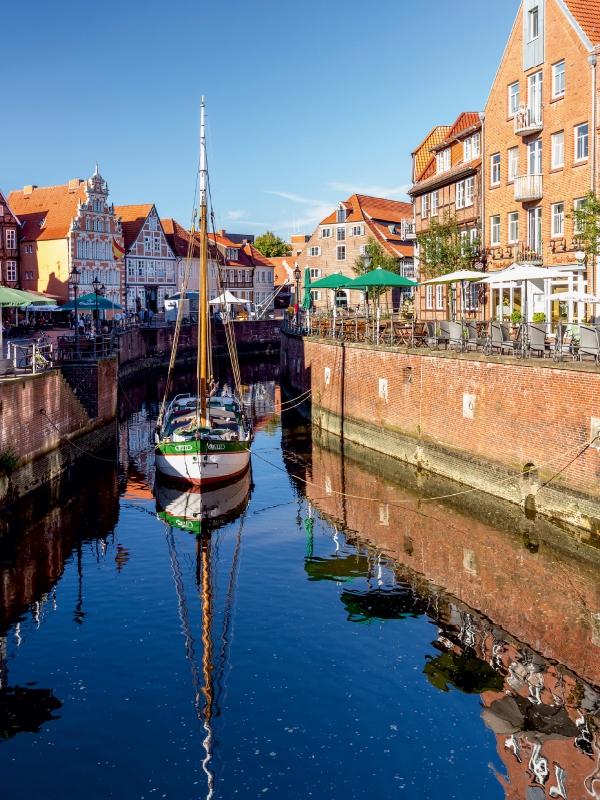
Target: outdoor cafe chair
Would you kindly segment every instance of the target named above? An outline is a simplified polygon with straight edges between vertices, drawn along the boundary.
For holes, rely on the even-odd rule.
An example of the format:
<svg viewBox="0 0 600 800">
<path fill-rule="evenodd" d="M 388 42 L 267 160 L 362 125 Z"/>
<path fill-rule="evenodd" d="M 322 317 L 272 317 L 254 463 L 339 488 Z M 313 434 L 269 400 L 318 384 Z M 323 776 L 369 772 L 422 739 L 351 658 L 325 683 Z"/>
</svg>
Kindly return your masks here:
<svg viewBox="0 0 600 800">
<path fill-rule="evenodd" d="M 595 363 L 597 364 L 600 356 L 600 343 L 597 328 L 589 325 L 580 325 L 579 330 L 579 335 L 580 339 L 579 343 L 578 358 L 581 362 L 582 359 L 582 355 L 593 355 Z"/>
<path fill-rule="evenodd" d="M 463 350 L 465 341 L 463 335 L 463 326 L 461 322 L 447 322 L 449 337 L 448 346 L 453 347 L 457 350 Z"/>
<path fill-rule="evenodd" d="M 543 359 L 547 352 L 550 356 L 550 346 L 546 339 L 547 334 L 545 325 L 535 324 L 531 324 L 527 327 L 529 328 L 528 345 L 528 352 L 530 356 L 534 352 L 540 354 Z"/>
<path fill-rule="evenodd" d="M 575 336 L 578 335 L 578 326 L 558 324 L 554 341 L 554 350 L 553 357 L 555 361 L 562 361 L 563 355 L 569 355 L 574 359 L 576 358 L 575 345 Z"/>
<path fill-rule="evenodd" d="M 444 323 L 439 323 L 436 321 L 426 321 L 427 333 L 427 346 L 433 349 L 438 349 L 440 344 L 443 343 L 447 345 L 449 338 L 448 331 L 445 332 L 442 326 Z"/>
<path fill-rule="evenodd" d="M 511 340 L 508 327 L 505 323 L 491 323 L 491 353 L 496 349 L 502 354 L 506 351 L 511 352 L 515 354 L 519 352 L 522 344 L 517 340 Z"/>
<path fill-rule="evenodd" d="M 484 348 L 488 339 L 480 337 L 476 322 L 474 321 L 469 321 L 465 323 L 467 334 L 465 342 L 465 349 L 467 350 L 471 347 L 475 346 L 475 350 L 477 353 L 478 347 Z"/>
</svg>

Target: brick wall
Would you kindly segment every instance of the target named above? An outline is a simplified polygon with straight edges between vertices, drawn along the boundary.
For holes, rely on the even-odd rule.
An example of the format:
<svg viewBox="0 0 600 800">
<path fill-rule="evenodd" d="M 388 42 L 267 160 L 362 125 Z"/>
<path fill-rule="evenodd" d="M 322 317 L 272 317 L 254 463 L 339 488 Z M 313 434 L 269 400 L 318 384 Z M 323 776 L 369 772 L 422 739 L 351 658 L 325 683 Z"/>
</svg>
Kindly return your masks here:
<svg viewBox="0 0 600 800">
<path fill-rule="evenodd" d="M 571 465 L 548 488 L 540 489 L 541 483 L 563 468 L 591 439 L 592 418 L 600 418 L 600 374 L 595 367 L 566 364 L 561 365 L 525 363 L 480 355 L 420 354 L 359 345 L 339 345 L 282 335 L 281 374 L 297 393 L 311 389 L 313 423 L 339 434 L 343 425 L 344 437 L 521 504 L 527 496 L 534 498 L 539 510 L 592 529 L 600 526 L 600 450 L 591 448 Z M 524 467 L 534 464 L 538 472 L 523 476 Z"/>
<path fill-rule="evenodd" d="M 106 422 L 112 419 L 116 413 L 118 384 L 117 377 L 118 367 L 116 357 L 111 357 L 88 363 L 82 362 L 66 362 L 61 365 L 61 371 L 82 405 L 92 419 L 99 419 Z"/>
</svg>

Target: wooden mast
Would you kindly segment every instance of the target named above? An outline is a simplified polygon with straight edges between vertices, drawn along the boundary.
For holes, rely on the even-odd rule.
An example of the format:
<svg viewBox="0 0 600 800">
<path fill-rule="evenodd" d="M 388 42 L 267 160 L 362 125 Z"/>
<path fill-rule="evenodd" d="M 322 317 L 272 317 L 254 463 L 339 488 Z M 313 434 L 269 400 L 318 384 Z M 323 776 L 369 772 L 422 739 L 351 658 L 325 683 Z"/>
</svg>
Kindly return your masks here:
<svg viewBox="0 0 600 800">
<path fill-rule="evenodd" d="M 199 308 L 197 382 L 198 390 L 200 426 L 209 427 L 207 407 L 208 361 L 209 363 L 208 344 L 208 292 L 207 269 L 207 180 L 205 137 L 205 125 L 204 121 L 205 105 L 203 96 L 201 107 L 200 156 L 200 229 L 201 234 L 200 253 Z"/>
</svg>

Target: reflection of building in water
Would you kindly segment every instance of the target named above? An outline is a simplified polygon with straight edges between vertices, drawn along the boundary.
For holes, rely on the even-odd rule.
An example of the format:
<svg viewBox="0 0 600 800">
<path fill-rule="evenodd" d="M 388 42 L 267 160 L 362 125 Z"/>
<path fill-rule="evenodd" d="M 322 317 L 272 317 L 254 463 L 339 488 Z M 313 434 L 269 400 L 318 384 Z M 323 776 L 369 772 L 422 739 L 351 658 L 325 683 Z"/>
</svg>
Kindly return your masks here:
<svg viewBox="0 0 600 800">
<path fill-rule="evenodd" d="M 424 664 L 426 678 L 441 691 L 453 688 L 481 696 L 483 722 L 494 734 L 508 777 L 498 776 L 509 800 L 542 800 L 546 798 L 600 798 L 599 742 L 600 713 L 600 668 L 596 614 L 600 609 L 600 578 L 598 548 L 586 546 L 544 520 L 530 521 L 517 509 L 490 498 L 468 496 L 452 505 L 423 501 L 422 493 L 438 497 L 458 490 L 451 484 L 379 458 L 371 468 L 315 444 L 303 470 L 292 442 L 287 442 L 286 466 L 312 483 L 298 484 L 316 514 L 333 526 L 335 542 L 339 530 L 358 548 L 359 558 L 337 555 L 326 562 L 309 553 L 305 566 L 311 580 L 330 579 L 343 584 L 348 574 L 365 579 L 367 588 L 342 586 L 341 599 L 351 621 L 367 622 L 372 618 L 397 619 L 425 613 L 438 623 L 437 656 Z M 358 459 L 361 452 L 346 443 L 347 452 Z M 386 470 L 390 470 L 395 480 L 386 480 Z M 382 560 L 392 572 L 381 571 Z M 519 642 L 531 642 L 536 651 Z"/>
<path fill-rule="evenodd" d="M 268 426 L 276 417 L 281 408 L 281 392 L 279 384 L 272 380 L 270 381 L 258 381 L 249 385 L 244 386 L 244 400 L 254 422 L 254 429 L 255 431 Z"/>
<path fill-rule="evenodd" d="M 120 463 L 125 473 L 131 476 L 132 472 L 137 473 L 138 477 L 147 487 L 152 487 L 154 480 L 154 450 L 151 446 L 156 420 L 155 415 L 150 413 L 148 407 L 144 401 L 139 411 L 134 412 L 121 424 L 120 447 Z"/>
</svg>

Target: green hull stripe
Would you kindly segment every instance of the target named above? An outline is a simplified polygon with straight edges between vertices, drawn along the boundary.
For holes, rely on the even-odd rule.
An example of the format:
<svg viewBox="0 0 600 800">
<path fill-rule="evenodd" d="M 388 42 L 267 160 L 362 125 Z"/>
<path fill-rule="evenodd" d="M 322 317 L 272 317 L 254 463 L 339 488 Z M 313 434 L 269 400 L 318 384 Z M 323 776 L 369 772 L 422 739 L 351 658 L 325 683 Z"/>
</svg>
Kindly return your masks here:
<svg viewBox="0 0 600 800">
<path fill-rule="evenodd" d="M 218 454 L 229 454 L 249 451 L 249 442 L 212 442 L 204 440 L 194 440 L 186 442 L 161 444 L 156 446 L 156 454 L 165 456 L 170 455 Z"/>
</svg>

